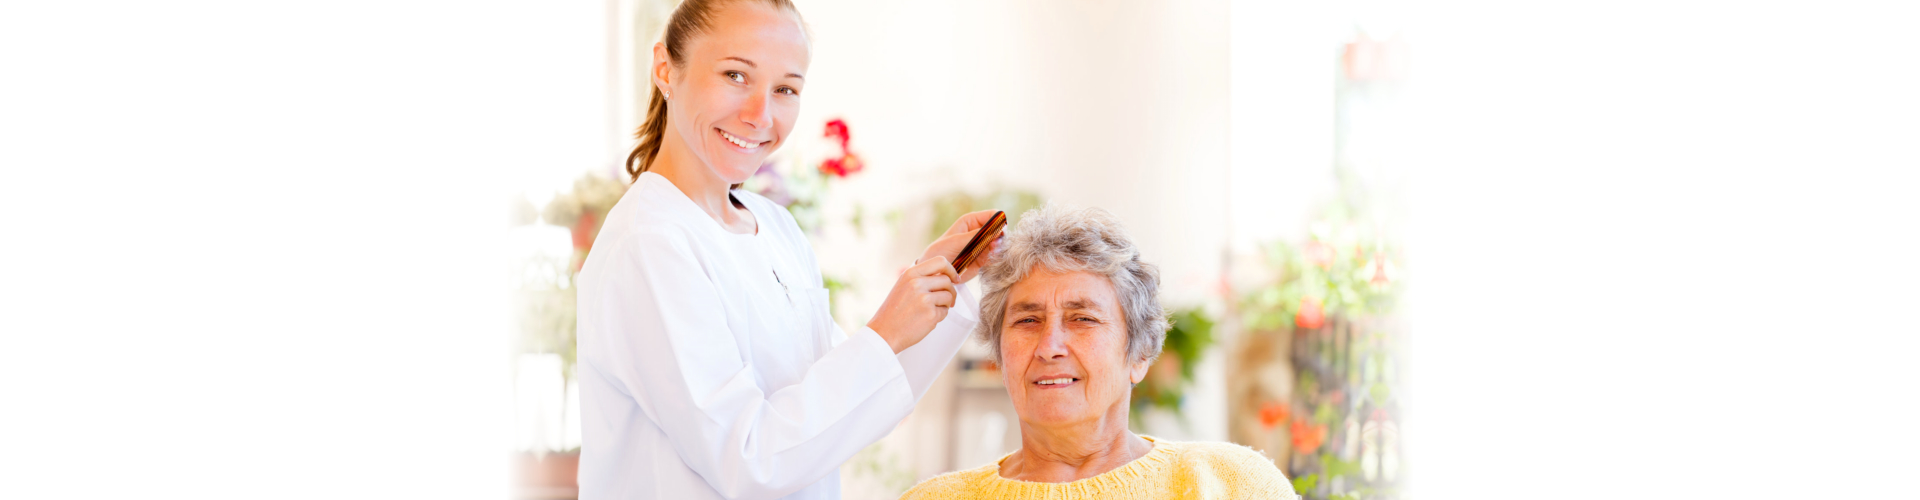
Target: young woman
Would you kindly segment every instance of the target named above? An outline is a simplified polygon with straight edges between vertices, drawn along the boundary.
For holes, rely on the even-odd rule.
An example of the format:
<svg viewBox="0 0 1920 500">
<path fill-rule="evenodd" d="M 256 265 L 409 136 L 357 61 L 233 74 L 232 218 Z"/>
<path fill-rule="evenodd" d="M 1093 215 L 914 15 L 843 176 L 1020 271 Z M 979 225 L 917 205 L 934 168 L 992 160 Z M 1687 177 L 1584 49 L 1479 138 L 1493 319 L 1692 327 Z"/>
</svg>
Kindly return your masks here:
<svg viewBox="0 0 1920 500">
<path fill-rule="evenodd" d="M 900 276 L 866 327 L 848 335 L 833 325 L 816 259 L 791 216 L 768 199 L 737 189 L 788 137 L 798 110 L 810 57 L 808 36 L 797 10 L 786 0 L 686 0 L 676 9 L 653 56 L 651 108 L 628 166 L 635 183 L 610 212 L 578 279 L 578 323 L 583 445 L 579 478 L 581 498 L 839 498 L 837 468 L 858 451 L 881 438 L 906 416 L 975 325 L 977 305 L 960 289 L 987 261 L 959 275 L 949 263 L 989 216 L 988 211 L 965 215 Z"/>
</svg>

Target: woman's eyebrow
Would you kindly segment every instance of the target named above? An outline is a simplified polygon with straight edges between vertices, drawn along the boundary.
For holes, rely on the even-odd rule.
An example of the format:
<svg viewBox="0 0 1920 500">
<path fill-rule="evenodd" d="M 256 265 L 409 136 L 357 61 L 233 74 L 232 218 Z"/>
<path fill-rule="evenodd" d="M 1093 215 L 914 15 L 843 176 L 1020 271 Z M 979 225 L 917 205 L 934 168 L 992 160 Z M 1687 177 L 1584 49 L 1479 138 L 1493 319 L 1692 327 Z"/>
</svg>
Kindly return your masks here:
<svg viewBox="0 0 1920 500">
<path fill-rule="evenodd" d="M 752 68 L 757 69 L 757 64 L 747 59 L 736 56 L 727 56 L 722 58 L 722 60 L 732 60 L 740 62 Z M 786 76 L 805 80 L 804 76 L 796 73 L 787 73 Z"/>
<path fill-rule="evenodd" d="M 1070 300 L 1063 303 L 1063 309 L 1072 310 L 1103 309 L 1101 303 L 1097 301 L 1089 299 L 1078 299 L 1076 300 Z"/>
</svg>

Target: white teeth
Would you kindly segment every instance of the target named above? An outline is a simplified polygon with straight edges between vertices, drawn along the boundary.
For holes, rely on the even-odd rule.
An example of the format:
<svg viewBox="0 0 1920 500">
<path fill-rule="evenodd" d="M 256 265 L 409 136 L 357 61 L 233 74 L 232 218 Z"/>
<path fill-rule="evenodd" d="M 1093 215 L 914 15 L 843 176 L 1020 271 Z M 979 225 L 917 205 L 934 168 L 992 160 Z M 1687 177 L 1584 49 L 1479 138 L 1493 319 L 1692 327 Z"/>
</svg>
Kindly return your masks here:
<svg viewBox="0 0 1920 500">
<path fill-rule="evenodd" d="M 720 130 L 720 132 L 725 139 L 737 146 L 748 149 L 756 149 L 761 143 L 747 141 L 724 131 L 725 130 Z"/>
<path fill-rule="evenodd" d="M 1038 381 L 1037 383 L 1043 385 L 1052 385 L 1070 383 L 1076 379 L 1070 378 L 1058 378 L 1056 379 L 1051 379 Z"/>
</svg>

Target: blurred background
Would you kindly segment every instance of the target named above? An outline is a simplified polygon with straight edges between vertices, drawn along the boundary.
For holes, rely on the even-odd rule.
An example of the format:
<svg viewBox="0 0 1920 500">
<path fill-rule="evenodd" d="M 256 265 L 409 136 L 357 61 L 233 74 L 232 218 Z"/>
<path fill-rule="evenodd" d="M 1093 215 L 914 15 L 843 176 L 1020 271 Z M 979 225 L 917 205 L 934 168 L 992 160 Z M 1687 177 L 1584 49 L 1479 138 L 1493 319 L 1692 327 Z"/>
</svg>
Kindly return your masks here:
<svg viewBox="0 0 1920 500">
<path fill-rule="evenodd" d="M 747 187 L 788 206 L 814 242 L 843 329 L 865 324 L 901 268 L 961 214 L 980 209 L 1006 209 L 1012 218 L 1045 202 L 1101 207 L 1117 214 L 1164 276 L 1163 303 L 1178 316 L 1165 355 L 1134 394 L 1134 431 L 1170 439 L 1238 442 L 1261 449 L 1316 499 L 1338 495 L 1396 498 L 1404 448 L 1399 438 L 1405 322 L 1397 307 L 1409 267 L 1400 231 L 1404 105 L 1397 101 L 1409 74 L 1410 47 L 1393 4 L 1242 5 L 1227 2 L 814 2 L 799 5 L 815 36 L 809 90 L 792 140 Z M 579 445 L 571 282 L 603 218 L 627 185 L 622 165 L 644 113 L 652 46 L 677 1 L 624 0 L 574 6 L 570 70 L 580 91 L 557 103 L 575 118 L 553 128 L 577 146 L 548 163 L 521 169 L 513 243 L 525 257 L 517 270 L 516 447 L 522 454 L 527 496 L 567 496 Z M 1019 447 L 1018 419 L 984 347 L 971 342 L 905 423 L 841 468 L 847 498 L 896 498 L 913 484 L 937 474 L 987 464 Z"/>
<path fill-rule="evenodd" d="M 1514 498 L 1903 496 L 1916 449 L 1919 251 L 1920 94 L 1911 9 L 1894 2 L 1629 2 L 1128 0 L 798 1 L 814 37 L 809 89 L 791 142 L 746 186 L 786 205 L 811 235 L 842 327 L 864 324 L 899 268 L 956 215 L 985 207 L 1018 212 L 1049 201 L 1111 210 L 1163 272 L 1165 305 L 1178 314 L 1164 355 L 1134 395 L 1134 431 L 1180 440 L 1235 441 L 1271 457 L 1307 498 Z M 316 5 L 197 2 L 12 3 L 0 9 L 0 201 L 12 228 L 0 248 L 1 402 L 0 496 L 11 498 L 571 498 L 579 440 L 571 282 L 603 215 L 627 185 L 620 169 L 643 111 L 649 49 L 674 1 L 344 2 Z M 840 468 L 846 499 L 893 498 L 920 479 L 986 463 L 1017 447 L 1017 418 L 981 348 L 967 346 L 906 421 Z"/>
</svg>

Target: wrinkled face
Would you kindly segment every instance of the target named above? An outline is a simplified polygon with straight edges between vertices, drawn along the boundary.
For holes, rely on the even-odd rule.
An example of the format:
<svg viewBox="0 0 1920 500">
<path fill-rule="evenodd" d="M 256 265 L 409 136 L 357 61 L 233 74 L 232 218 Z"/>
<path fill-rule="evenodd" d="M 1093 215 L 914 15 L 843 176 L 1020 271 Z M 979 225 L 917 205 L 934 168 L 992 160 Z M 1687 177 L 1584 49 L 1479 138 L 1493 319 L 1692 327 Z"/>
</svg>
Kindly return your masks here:
<svg viewBox="0 0 1920 500">
<path fill-rule="evenodd" d="M 709 30 L 690 37 L 683 53 L 685 65 L 655 64 L 654 81 L 668 93 L 669 124 L 692 153 L 727 183 L 741 183 L 750 177 L 788 136 L 798 112 L 805 73 L 811 60 L 807 38 L 795 14 L 755 2 L 732 2 L 716 11 Z M 655 61 L 667 61 L 665 46 L 656 44 Z"/>
<path fill-rule="evenodd" d="M 1115 288 L 1107 278 L 1086 272 L 1058 273 L 1039 268 L 1009 288 L 999 350 L 1004 364 L 1004 382 L 1023 424 L 1043 427 L 1070 424 L 1118 417 L 1123 426 L 1132 385 L 1144 377 L 1149 366 L 1145 361 L 1127 359 L 1127 327 Z"/>
</svg>

